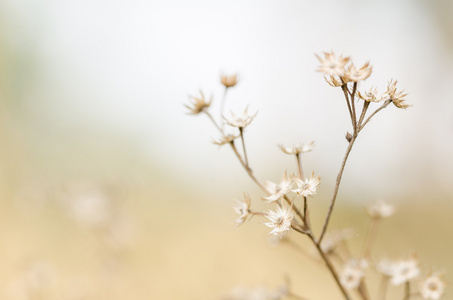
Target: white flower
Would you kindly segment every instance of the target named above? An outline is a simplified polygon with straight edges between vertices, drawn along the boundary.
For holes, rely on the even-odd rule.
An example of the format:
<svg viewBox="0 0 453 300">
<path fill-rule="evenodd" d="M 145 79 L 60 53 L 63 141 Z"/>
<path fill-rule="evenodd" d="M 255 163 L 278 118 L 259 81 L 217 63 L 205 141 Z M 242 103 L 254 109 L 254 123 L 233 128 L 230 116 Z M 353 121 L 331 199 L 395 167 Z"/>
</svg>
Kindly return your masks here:
<svg viewBox="0 0 453 300">
<path fill-rule="evenodd" d="M 345 265 L 340 275 L 340 281 L 343 286 L 348 290 L 357 288 L 360 284 L 365 272 L 364 272 L 368 265 L 367 260 L 362 260 L 350 259 Z"/>
<path fill-rule="evenodd" d="M 371 87 L 369 90 L 363 93 L 360 93 L 358 90 L 357 93 L 356 93 L 358 97 L 365 101 L 370 102 L 379 102 L 385 99 L 385 96 L 387 96 L 387 94 L 380 94 L 378 93 L 378 89 L 375 87 Z"/>
<path fill-rule="evenodd" d="M 271 221 L 264 224 L 267 226 L 273 228 L 269 234 L 281 236 L 285 233 L 289 231 L 291 227 L 291 222 L 294 216 L 291 208 L 285 207 L 277 207 L 277 211 L 271 211 L 267 212 L 266 217 Z"/>
<path fill-rule="evenodd" d="M 294 155 L 296 155 L 302 153 L 306 153 L 312 151 L 312 150 L 314 146 L 314 141 L 309 142 L 311 143 L 294 145 L 287 147 L 282 145 L 278 145 L 283 152 L 287 154 Z"/>
<path fill-rule="evenodd" d="M 379 261 L 376 267 L 377 271 L 383 275 L 389 277 L 393 276 L 394 272 L 394 263 L 389 260 L 385 259 L 383 259 Z"/>
<path fill-rule="evenodd" d="M 376 219 L 384 218 L 393 215 L 395 209 L 393 205 L 389 204 L 382 200 L 378 200 L 370 205 L 367 209 L 367 212 L 370 217 Z"/>
<path fill-rule="evenodd" d="M 294 176 L 293 179 L 297 185 L 297 189 L 293 190 L 292 191 L 300 195 L 300 196 L 307 197 L 307 196 L 316 194 L 316 192 L 320 184 L 320 176 L 314 177 L 314 173 L 313 172 L 309 180 L 307 177 L 304 181 Z"/>
<path fill-rule="evenodd" d="M 223 117 L 224 120 L 228 125 L 239 128 L 244 128 L 246 127 L 252 122 L 255 117 L 257 113 L 254 114 L 249 116 L 247 113 L 248 107 L 247 107 L 241 116 L 237 116 L 233 113 L 231 113 L 231 117 L 229 118 Z"/>
<path fill-rule="evenodd" d="M 272 202 L 276 201 L 285 196 L 290 190 L 292 183 L 291 179 L 288 178 L 287 174 L 286 170 L 279 185 L 272 182 L 268 181 L 265 182 L 265 186 L 269 192 L 271 194 L 270 195 L 266 197 L 262 197 L 267 201 Z"/>
<path fill-rule="evenodd" d="M 344 79 L 347 81 L 358 82 L 367 79 L 371 74 L 372 70 L 372 66 L 369 65 L 369 62 L 367 62 L 360 68 L 356 68 L 356 66 L 352 63 L 349 65 L 345 73 Z"/>
<path fill-rule="evenodd" d="M 387 90 L 387 94 L 390 98 L 395 106 L 399 108 L 405 109 L 411 106 L 404 101 L 407 101 L 403 98 L 408 95 L 403 93 L 405 92 L 403 91 L 397 91 L 397 90 L 396 86 L 397 82 L 396 80 L 391 80 L 388 84 Z"/>
<path fill-rule="evenodd" d="M 437 275 L 431 275 L 422 281 L 420 285 L 420 292 L 423 298 L 426 299 L 430 299 L 437 300 L 441 298 L 444 292 L 445 286 L 445 282 Z"/>
<path fill-rule="evenodd" d="M 418 263 L 416 259 L 415 258 L 411 258 L 406 260 L 402 260 L 395 262 L 393 266 L 391 282 L 395 285 L 399 285 L 404 283 L 410 280 L 415 278 L 419 275 L 420 271 L 418 267 Z"/>
<path fill-rule="evenodd" d="M 193 96 L 189 96 L 190 101 L 191 99 L 191 105 L 193 106 L 188 105 L 184 105 L 190 110 L 190 114 L 198 114 L 206 110 L 211 105 L 212 99 L 212 95 L 210 100 L 208 102 L 205 98 L 205 97 L 204 93 L 200 90 L 200 96 L 198 97 Z"/>
<path fill-rule="evenodd" d="M 330 54 L 329 52 L 324 52 L 324 59 L 317 55 L 316 56 L 321 63 L 321 64 L 318 69 L 318 71 L 330 76 L 343 76 L 346 70 L 345 69 L 346 64 L 348 63 L 350 58 L 348 57 L 343 57 L 341 54 L 338 58 L 331 50 Z"/>
<path fill-rule="evenodd" d="M 236 199 L 236 203 L 233 207 L 233 208 L 237 214 L 239 214 L 235 222 L 237 226 L 238 226 L 244 223 L 249 216 L 251 211 L 250 210 L 251 200 L 250 196 L 246 193 L 244 193 L 243 199 L 237 200 Z"/>
<path fill-rule="evenodd" d="M 220 137 L 220 138 L 216 140 L 212 140 L 212 143 L 220 146 L 233 142 L 235 139 L 239 137 L 239 135 L 229 134 L 227 134 Z"/>
</svg>

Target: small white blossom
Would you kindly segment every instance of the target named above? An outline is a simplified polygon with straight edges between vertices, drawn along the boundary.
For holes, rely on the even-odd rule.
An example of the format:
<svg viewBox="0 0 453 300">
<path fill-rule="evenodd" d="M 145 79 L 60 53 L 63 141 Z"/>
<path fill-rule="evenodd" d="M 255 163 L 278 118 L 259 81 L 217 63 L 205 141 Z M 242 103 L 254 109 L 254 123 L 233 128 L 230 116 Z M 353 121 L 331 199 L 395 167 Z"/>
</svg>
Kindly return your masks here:
<svg viewBox="0 0 453 300">
<path fill-rule="evenodd" d="M 376 87 L 372 87 L 367 91 L 362 93 L 358 91 L 356 92 L 357 96 L 361 99 L 368 102 L 378 102 L 382 101 L 386 98 L 387 94 L 386 93 L 382 94 L 380 94 L 379 95 L 378 90 Z"/>
<path fill-rule="evenodd" d="M 313 172 L 309 180 L 307 177 L 305 180 L 302 180 L 297 177 L 294 176 L 293 179 L 297 186 L 297 189 L 291 190 L 294 192 L 300 195 L 301 196 L 306 197 L 310 195 L 314 195 L 319 187 L 320 183 L 320 176 L 314 177 L 314 173 Z"/>
<path fill-rule="evenodd" d="M 340 282 L 345 288 L 349 290 L 354 289 L 358 287 L 365 273 L 365 269 L 369 266 L 366 260 L 362 260 L 350 259 L 345 265 L 340 275 Z"/>
<path fill-rule="evenodd" d="M 220 138 L 216 140 L 212 140 L 212 143 L 220 146 L 233 142 L 235 139 L 239 137 L 239 135 L 229 134 L 227 134 L 220 137 Z"/>
<path fill-rule="evenodd" d="M 268 181 L 265 182 L 265 186 L 268 190 L 270 194 L 269 196 L 263 198 L 269 202 L 273 202 L 278 200 L 285 196 L 286 194 L 290 192 L 290 190 L 292 183 L 291 179 L 287 177 L 287 173 L 286 170 L 279 185 L 272 182 Z"/>
<path fill-rule="evenodd" d="M 420 271 L 418 267 L 418 263 L 416 259 L 415 258 L 411 258 L 406 260 L 401 260 L 394 263 L 391 281 L 393 285 L 399 285 L 404 283 L 410 280 L 415 278 L 419 275 Z"/>
<path fill-rule="evenodd" d="M 329 52 L 324 52 L 324 58 L 320 57 L 321 56 L 316 55 L 321 64 L 318 69 L 318 71 L 330 76 L 343 76 L 346 70 L 345 69 L 346 64 L 349 62 L 350 58 L 348 57 L 343 57 L 341 54 L 338 58 L 331 50 L 330 54 Z"/>
<path fill-rule="evenodd" d="M 444 292 L 445 286 L 445 282 L 437 275 L 431 275 L 422 281 L 420 285 L 420 293 L 424 299 L 428 299 L 437 300 L 441 298 Z"/>
<path fill-rule="evenodd" d="M 251 211 L 250 210 L 251 200 L 250 196 L 246 193 L 244 193 L 244 195 L 242 199 L 236 200 L 235 205 L 232 207 L 239 216 L 237 218 L 235 222 L 237 226 L 243 224 L 250 215 Z"/>
<path fill-rule="evenodd" d="M 253 115 L 248 115 L 247 111 L 249 107 L 247 107 L 241 116 L 237 116 L 233 113 L 231 113 L 231 117 L 229 118 L 223 117 L 224 121 L 229 125 L 233 127 L 242 128 L 244 128 L 248 126 L 253 120 L 256 117 L 257 113 Z"/>
<path fill-rule="evenodd" d="M 393 205 L 389 204 L 382 200 L 378 200 L 370 205 L 367 209 L 367 212 L 370 217 L 376 219 L 384 218 L 393 215 L 395 209 Z"/>
<path fill-rule="evenodd" d="M 277 211 L 271 211 L 267 212 L 266 217 L 271 221 L 264 224 L 267 226 L 273 228 L 269 234 L 281 236 L 290 230 L 292 221 L 294 216 L 291 207 L 277 207 Z"/>
<path fill-rule="evenodd" d="M 283 152 L 287 154 L 294 155 L 296 155 L 302 153 L 306 153 L 312 151 L 312 150 L 314 146 L 314 141 L 312 141 L 306 144 L 301 144 L 289 146 L 278 145 Z"/>
</svg>

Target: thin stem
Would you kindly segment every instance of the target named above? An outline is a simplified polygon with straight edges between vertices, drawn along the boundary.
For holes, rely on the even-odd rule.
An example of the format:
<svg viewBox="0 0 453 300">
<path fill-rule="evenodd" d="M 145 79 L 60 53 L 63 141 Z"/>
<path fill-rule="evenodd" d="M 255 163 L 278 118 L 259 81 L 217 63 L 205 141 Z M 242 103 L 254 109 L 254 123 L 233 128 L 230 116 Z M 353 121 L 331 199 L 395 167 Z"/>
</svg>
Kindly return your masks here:
<svg viewBox="0 0 453 300">
<path fill-rule="evenodd" d="M 330 272 L 334 278 L 335 281 L 341 292 L 346 300 L 350 300 L 351 298 L 348 293 L 340 282 L 339 277 L 330 260 L 327 256 L 323 251 L 320 245 L 316 242 L 315 238 L 312 234 L 308 234 L 309 237 L 313 242 L 318 251 L 318 252 L 325 263 Z"/>
<path fill-rule="evenodd" d="M 360 127 L 358 131 L 359 133 L 371 119 L 374 115 L 375 115 L 380 111 L 388 106 L 391 102 L 391 100 L 389 99 L 384 102 L 382 106 L 375 110 L 363 123 Z"/>
<path fill-rule="evenodd" d="M 220 118 L 222 118 L 223 117 L 225 102 L 228 89 L 228 87 L 225 87 L 224 93 L 222 99 L 221 98 L 220 109 Z M 224 127 L 222 123 L 222 125 L 222 130 Z"/>
<path fill-rule="evenodd" d="M 244 168 L 251 179 L 267 194 L 269 194 L 269 193 L 262 183 L 255 177 L 252 171 L 244 161 L 237 150 L 236 146 L 235 145 L 233 140 L 230 144 L 232 148 L 233 151 L 239 160 L 241 164 Z"/>
<path fill-rule="evenodd" d="M 385 300 L 386 298 L 386 294 L 388 287 L 389 277 L 385 276 L 383 276 L 380 285 L 378 295 L 378 300 Z"/>
<path fill-rule="evenodd" d="M 318 245 L 320 245 L 325 234 L 332 214 L 336 199 L 341 181 L 342 175 L 349 155 L 351 151 L 355 141 L 357 137 L 357 135 L 353 135 L 351 141 L 350 141 L 344 157 L 341 165 L 340 170 L 337 176 L 336 183 L 333 194 L 332 198 L 326 218 L 324 222 L 323 228 L 320 236 L 316 243 Z"/>
<path fill-rule="evenodd" d="M 301 220 L 304 221 L 304 217 L 300 211 L 286 195 L 283 196 L 284 199 L 292 208 L 296 213 Z M 304 224 L 305 226 L 305 221 Z"/>
<path fill-rule="evenodd" d="M 222 135 L 224 135 L 223 129 L 219 126 L 212 116 L 207 110 L 203 110 L 204 113 L 209 117 L 212 122 Z"/>
<path fill-rule="evenodd" d="M 376 238 L 379 223 L 379 219 L 377 218 L 372 218 L 370 224 L 367 235 L 362 256 L 363 258 L 368 259 L 370 256 L 372 247 Z"/>
<path fill-rule="evenodd" d="M 408 280 L 405 284 L 405 292 L 403 300 L 409 300 L 410 298 L 410 283 Z"/>
<path fill-rule="evenodd" d="M 363 120 L 366 114 L 368 108 L 370 104 L 370 102 L 366 101 L 365 100 L 363 106 L 362 110 L 358 123 L 358 129 L 360 130 Z"/>
<path fill-rule="evenodd" d="M 246 163 L 247 168 L 249 168 L 248 158 L 247 156 L 245 144 L 244 139 L 244 135 L 243 133 L 244 129 L 243 127 L 239 127 L 240 133 L 243 149 L 244 156 L 245 160 L 245 165 Z"/>
<path fill-rule="evenodd" d="M 301 180 L 303 180 L 303 176 L 304 176 L 302 167 L 301 156 L 300 158 L 301 154 L 299 153 L 295 154 L 296 156 L 298 166 L 299 176 Z"/>
<path fill-rule="evenodd" d="M 353 117 L 353 128 L 354 132 L 357 132 L 358 129 L 357 126 L 356 112 L 355 107 L 355 95 L 357 87 L 357 82 L 354 82 L 352 91 L 351 96 L 351 102 Z"/>
<path fill-rule="evenodd" d="M 347 85 L 346 83 L 341 86 L 341 87 L 343 91 L 345 97 L 349 112 L 353 128 L 355 127 L 355 120 L 354 122 L 355 117 L 352 110 L 350 101 L 349 100 L 349 95 Z"/>
</svg>

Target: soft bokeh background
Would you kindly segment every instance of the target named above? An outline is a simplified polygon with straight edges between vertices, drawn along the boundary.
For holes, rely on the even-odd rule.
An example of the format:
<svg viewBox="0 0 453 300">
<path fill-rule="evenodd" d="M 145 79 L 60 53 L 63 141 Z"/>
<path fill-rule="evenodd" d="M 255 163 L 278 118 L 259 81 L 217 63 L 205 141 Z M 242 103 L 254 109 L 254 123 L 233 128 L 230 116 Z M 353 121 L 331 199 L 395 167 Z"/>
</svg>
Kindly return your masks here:
<svg viewBox="0 0 453 300">
<path fill-rule="evenodd" d="M 236 285 L 278 287 L 288 275 L 295 291 L 312 299 L 338 298 L 337 291 L 324 269 L 289 246 L 269 247 L 266 229 L 258 218 L 237 229 L 232 224 L 235 216 L 230 203 L 247 190 L 257 203 L 262 196 L 228 150 L 209 143 L 217 134 L 206 118 L 187 116 L 183 104 L 201 88 L 217 100 L 222 96 L 219 74 L 239 72 L 240 82 L 229 94 L 227 109 L 260 111 L 247 132 L 248 152 L 258 178 L 278 181 L 285 168 L 294 173 L 294 161 L 280 153 L 275 144 L 316 140 L 315 151 L 305 156 L 305 169 L 323 175 L 320 195 L 313 199 L 313 220 L 321 221 L 346 144 L 343 136 L 350 127 L 344 102 L 339 91 L 328 86 L 316 71 L 318 62 L 313 54 L 331 50 L 351 56 L 358 65 L 370 59 L 375 71 L 364 86 L 377 85 L 382 91 L 391 78 L 398 79 L 413 107 L 405 111 L 390 107 L 376 117 L 359 138 L 343 177 L 333 228 L 355 227 L 357 233 L 351 241 L 352 248 L 358 250 L 368 223 L 362 208 L 378 197 L 397 204 L 398 211 L 380 230 L 374 256 L 396 258 L 416 252 L 425 274 L 431 269 L 453 271 L 451 218 L 453 214 L 453 107 L 450 89 L 453 78 L 453 5 L 451 1 L 250 1 L 0 0 L 0 215 L 1 299 L 92 299 L 218 299 Z M 393 288 L 394 297 L 400 297 L 400 289 Z M 453 299 L 449 290 L 444 299 Z"/>
</svg>

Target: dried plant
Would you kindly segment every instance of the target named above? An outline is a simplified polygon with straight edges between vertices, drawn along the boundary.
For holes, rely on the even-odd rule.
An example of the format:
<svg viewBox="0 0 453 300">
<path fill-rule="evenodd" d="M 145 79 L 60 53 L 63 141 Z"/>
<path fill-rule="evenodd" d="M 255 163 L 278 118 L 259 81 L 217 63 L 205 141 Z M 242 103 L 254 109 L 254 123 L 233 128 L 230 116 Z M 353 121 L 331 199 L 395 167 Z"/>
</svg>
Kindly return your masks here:
<svg viewBox="0 0 453 300">
<path fill-rule="evenodd" d="M 392 215 L 394 211 L 393 205 L 380 200 L 368 207 L 367 212 L 370 218 L 370 227 L 361 253 L 355 257 L 348 256 L 334 261 L 334 257 L 339 257 L 339 244 L 343 243 L 351 234 L 349 230 L 334 232 L 328 231 L 346 163 L 353 147 L 360 134 L 370 120 L 392 103 L 398 108 L 405 109 L 411 106 L 405 100 L 406 94 L 397 88 L 397 80 L 390 80 L 386 91 L 380 94 L 375 86 L 367 91 L 359 91 L 359 84 L 370 77 L 373 68 L 368 61 L 358 68 L 349 57 L 337 56 L 333 51 L 317 56 L 320 65 L 317 71 L 326 75 L 325 80 L 329 85 L 340 89 L 346 103 L 352 128 L 346 134 L 347 147 L 339 169 L 329 207 L 323 221 L 321 231 L 316 234 L 310 222 L 309 198 L 315 196 L 321 182 L 321 177 L 312 173 L 310 177 L 305 177 L 302 165 L 302 154 L 313 150 L 314 142 L 289 146 L 279 145 L 280 149 L 286 154 L 295 156 L 299 173 L 289 175 L 285 170 L 280 183 L 258 180 L 250 165 L 246 149 L 244 129 L 252 124 L 257 114 L 249 114 L 247 107 L 240 115 L 233 114 L 224 116 L 224 105 L 227 92 L 237 84 L 237 76 L 221 76 L 221 82 L 225 88 L 220 104 L 220 114 L 216 119 L 209 109 L 213 99 L 206 101 L 203 92 L 200 97 L 191 97 L 193 106 L 187 106 L 193 115 L 205 114 L 217 129 L 221 136 L 212 142 L 219 146 L 228 145 L 251 179 L 257 184 L 264 194 L 261 198 L 272 207 L 268 212 L 251 209 L 252 202 L 249 194 L 244 194 L 243 198 L 236 201 L 234 208 L 238 215 L 236 225 L 241 225 L 253 216 L 263 217 L 266 221 L 264 225 L 271 228 L 270 235 L 286 240 L 288 231 L 293 231 L 310 240 L 345 300 L 358 296 L 361 299 L 385 299 L 389 283 L 395 286 L 404 286 L 404 299 L 420 298 L 427 299 L 440 299 L 444 293 L 445 284 L 440 273 L 433 273 L 420 280 L 421 273 L 416 256 L 411 256 L 394 261 L 384 259 L 377 262 L 372 260 L 371 255 L 376 235 L 376 231 L 381 220 Z M 307 299 L 291 292 L 289 285 L 277 291 L 265 288 L 236 290 L 226 299 L 282 299 L 289 296 L 299 299 Z M 381 281 L 379 290 L 372 294 L 367 285 L 366 272 L 370 268 L 380 275 Z"/>
</svg>

